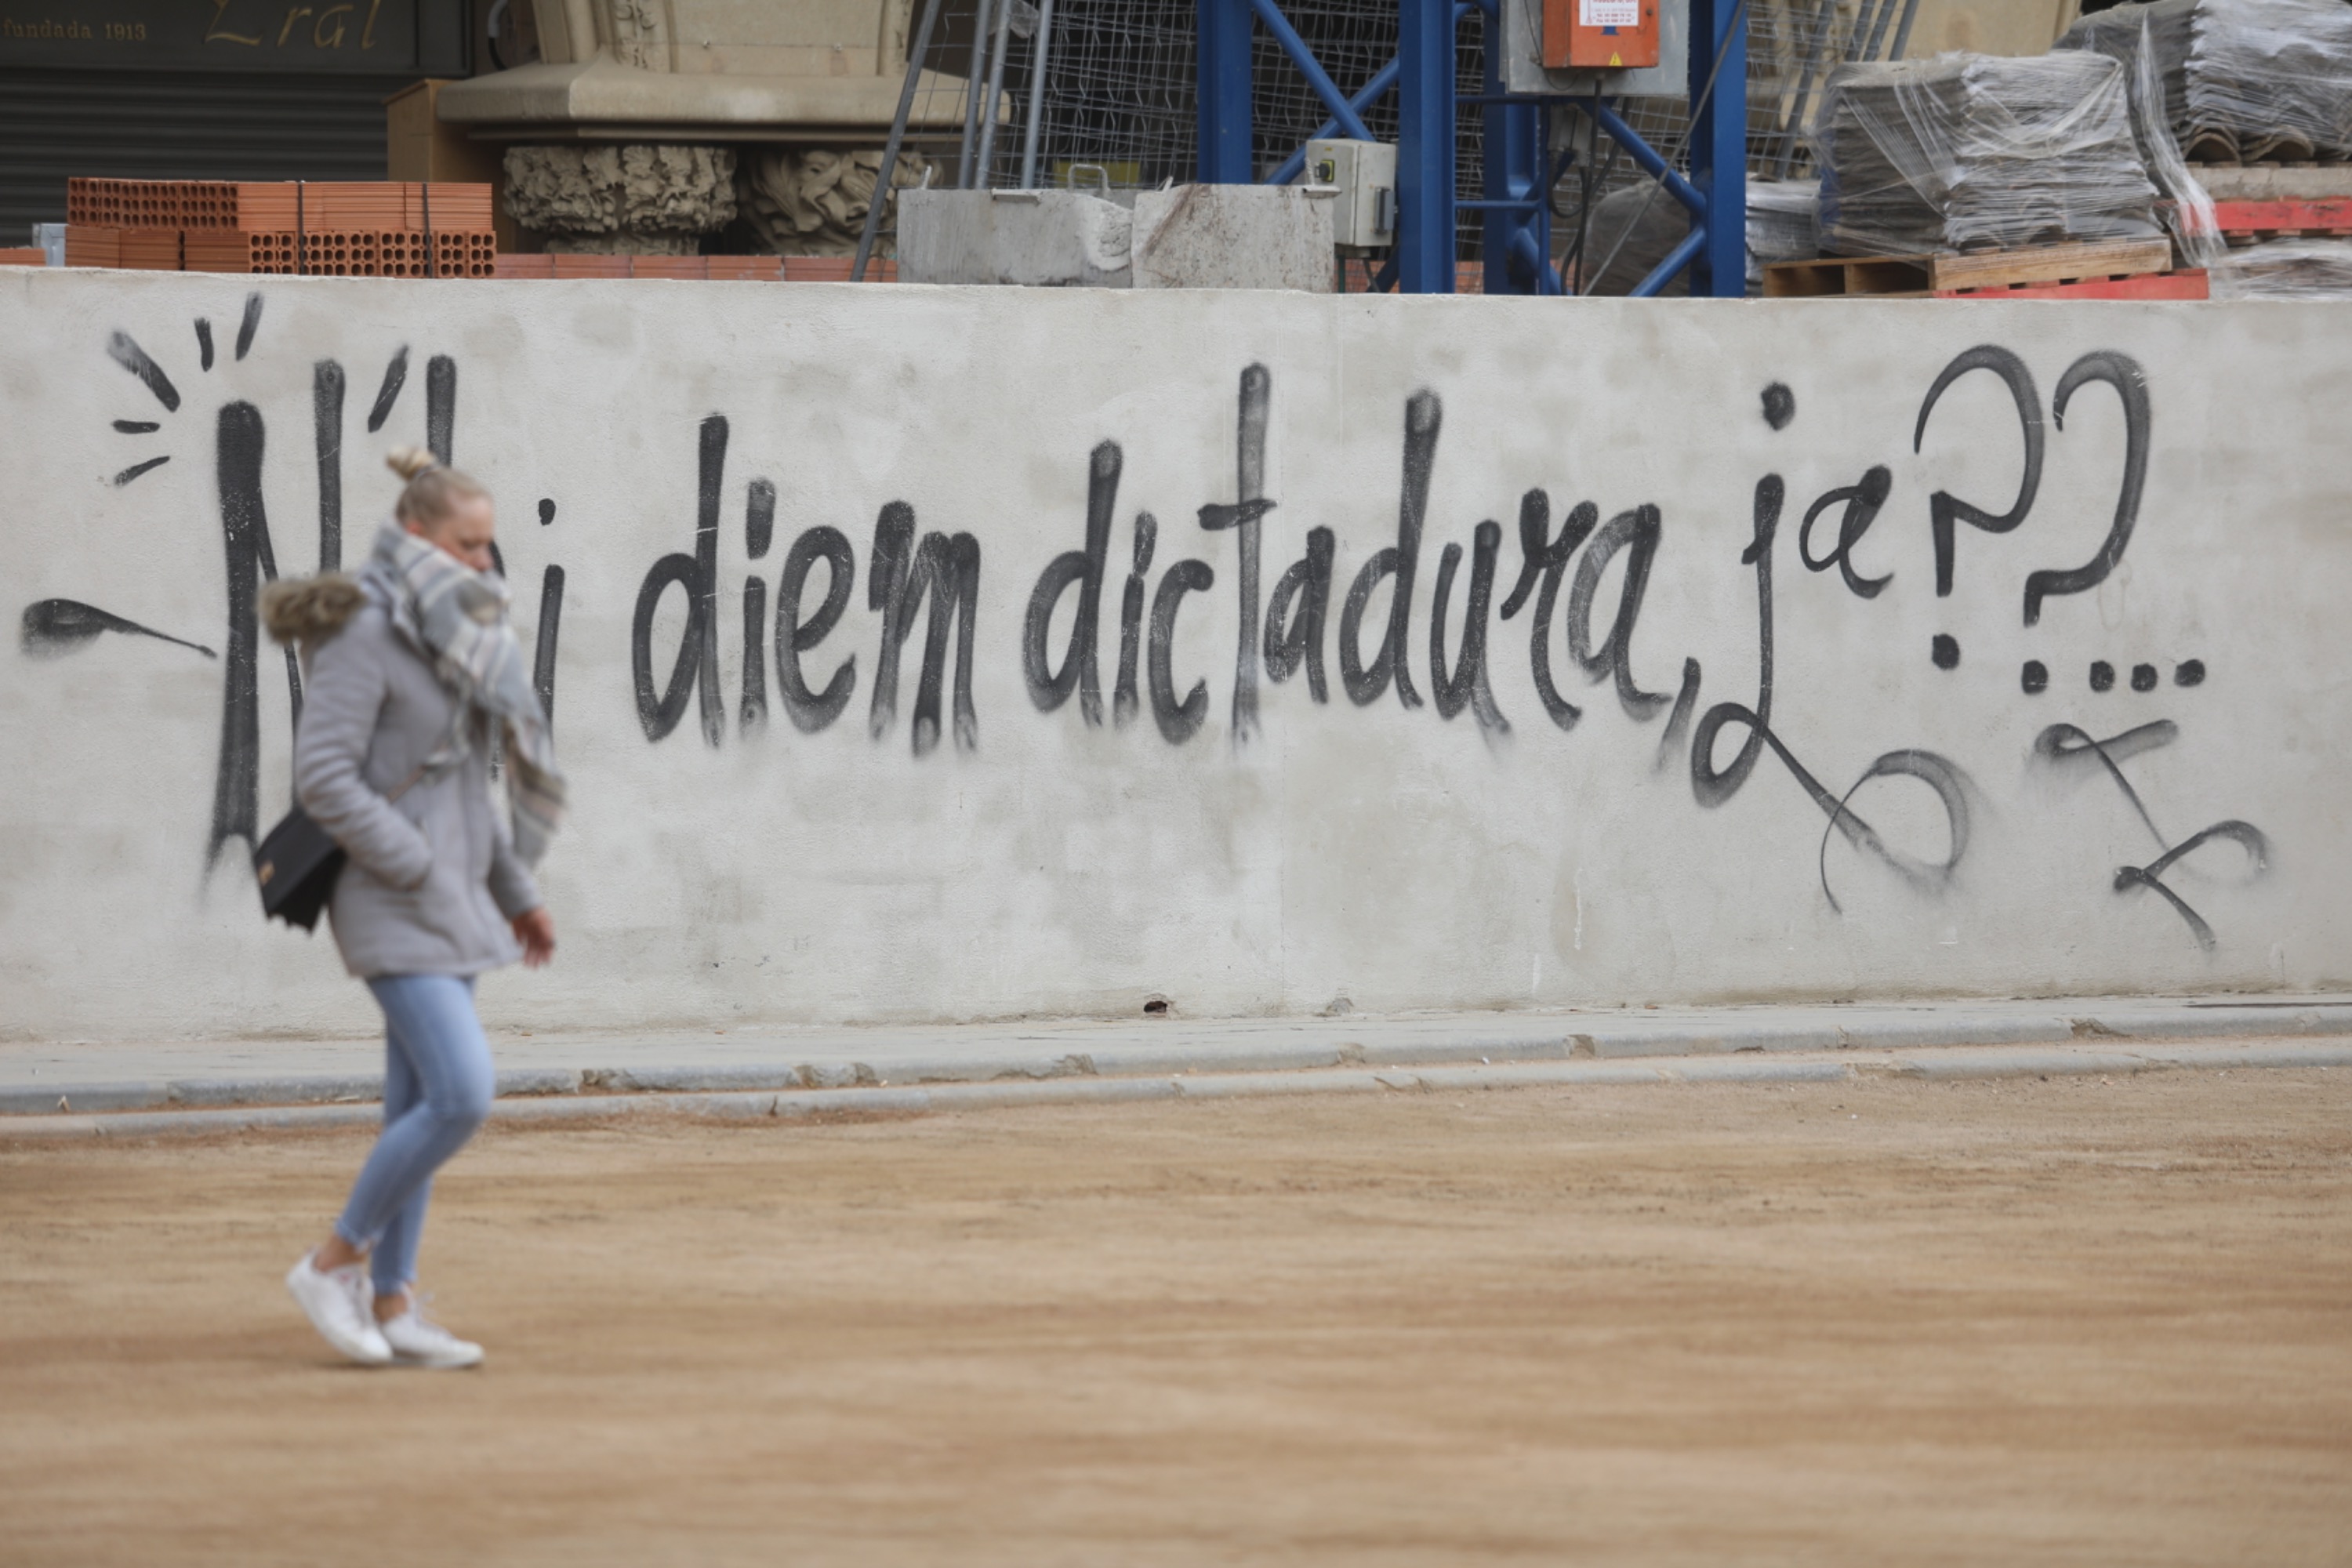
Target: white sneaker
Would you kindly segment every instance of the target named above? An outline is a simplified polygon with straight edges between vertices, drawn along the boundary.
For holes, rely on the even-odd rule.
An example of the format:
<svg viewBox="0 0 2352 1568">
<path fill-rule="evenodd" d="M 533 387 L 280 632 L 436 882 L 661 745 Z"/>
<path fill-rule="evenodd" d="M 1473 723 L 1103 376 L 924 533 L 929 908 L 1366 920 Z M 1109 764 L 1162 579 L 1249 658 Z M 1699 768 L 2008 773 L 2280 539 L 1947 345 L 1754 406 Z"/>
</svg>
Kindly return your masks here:
<svg viewBox="0 0 2352 1568">
<path fill-rule="evenodd" d="M 377 1325 L 397 1364 L 436 1369 L 461 1369 L 478 1365 L 485 1358 L 482 1346 L 459 1339 L 441 1326 L 424 1318 L 419 1309 L 413 1305 L 404 1312 Z"/>
<path fill-rule="evenodd" d="M 306 1254 L 288 1273 L 285 1284 L 315 1329 L 335 1349 L 354 1363 L 379 1366 L 392 1362 L 394 1352 L 371 1317 L 372 1289 L 358 1264 L 323 1273 L 314 1266 L 314 1252 Z"/>
</svg>

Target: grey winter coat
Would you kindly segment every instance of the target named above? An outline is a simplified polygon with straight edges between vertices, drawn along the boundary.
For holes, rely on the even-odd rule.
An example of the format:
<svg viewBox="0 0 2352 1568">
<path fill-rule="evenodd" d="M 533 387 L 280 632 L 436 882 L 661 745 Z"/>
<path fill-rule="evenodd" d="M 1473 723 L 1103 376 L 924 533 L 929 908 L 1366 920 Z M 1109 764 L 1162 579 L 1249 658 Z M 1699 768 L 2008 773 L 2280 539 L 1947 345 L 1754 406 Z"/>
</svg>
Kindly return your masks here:
<svg viewBox="0 0 2352 1568">
<path fill-rule="evenodd" d="M 492 802 L 486 736 L 480 734 L 456 769 L 415 782 L 396 803 L 386 800 L 447 734 L 457 702 L 425 659 L 394 631 L 385 608 L 346 579 L 320 578 L 273 595 L 267 608 L 273 631 L 299 635 L 305 668 L 304 700 L 295 747 L 295 790 L 302 808 L 348 853 L 329 909 L 333 931 L 348 971 L 361 978 L 413 974 L 469 975 L 513 962 L 521 954 L 508 921 L 541 903 L 532 875 L 513 853 L 508 824 Z"/>
</svg>

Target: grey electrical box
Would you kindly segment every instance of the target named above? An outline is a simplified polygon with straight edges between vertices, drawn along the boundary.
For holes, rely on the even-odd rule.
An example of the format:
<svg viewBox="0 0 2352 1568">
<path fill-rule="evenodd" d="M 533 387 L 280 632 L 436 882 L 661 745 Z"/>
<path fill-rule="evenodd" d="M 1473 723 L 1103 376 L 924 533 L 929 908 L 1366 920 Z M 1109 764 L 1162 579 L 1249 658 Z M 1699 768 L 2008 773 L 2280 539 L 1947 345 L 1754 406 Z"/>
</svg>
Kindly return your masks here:
<svg viewBox="0 0 2352 1568">
<path fill-rule="evenodd" d="M 1334 243 L 1341 247 L 1366 249 L 1391 246 L 1395 234 L 1397 149 L 1391 144 L 1340 139 L 1309 141 L 1302 179 L 1308 187 L 1329 187 L 1337 192 L 1333 212 Z"/>
<path fill-rule="evenodd" d="M 1500 0 L 1502 33 L 1506 40 L 1503 74 L 1505 89 L 1513 94 L 1559 94 L 1623 96 L 1682 100 L 1688 97 L 1689 0 L 1659 0 L 1659 63 L 1656 67 L 1614 70 L 1548 70 L 1543 64 L 1543 0 Z"/>
</svg>

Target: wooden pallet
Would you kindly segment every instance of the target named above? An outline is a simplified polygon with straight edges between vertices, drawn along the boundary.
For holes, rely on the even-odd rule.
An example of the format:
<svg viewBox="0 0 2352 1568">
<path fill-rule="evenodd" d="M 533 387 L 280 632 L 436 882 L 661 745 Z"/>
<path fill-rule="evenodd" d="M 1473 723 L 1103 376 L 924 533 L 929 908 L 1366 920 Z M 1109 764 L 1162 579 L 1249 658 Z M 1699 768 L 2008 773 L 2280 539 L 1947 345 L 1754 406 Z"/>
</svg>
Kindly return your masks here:
<svg viewBox="0 0 2352 1568">
<path fill-rule="evenodd" d="M 2235 244 L 2258 238 L 2330 236 L 2352 234 L 2352 197 L 2330 200 L 2216 200 L 2214 205 L 2218 226 Z"/>
<path fill-rule="evenodd" d="M 1938 291 L 1936 298 L 1959 300 L 2010 300 L 2031 299 L 2172 300 L 2204 300 L 2210 298 L 2209 275 L 2201 268 L 2044 284 L 2020 284 L 1990 288 Z"/>
<path fill-rule="evenodd" d="M 1830 258 L 1766 264 L 1763 290 L 1767 298 L 1867 297 L 1933 297 L 1958 292 L 2126 277 L 2165 271 L 2172 264 L 2169 240 L 2158 239 L 2098 241 L 1981 253 L 1943 253 L 1902 257 Z"/>
<path fill-rule="evenodd" d="M 1855 297 L 1906 298 L 1927 297 L 1930 290 L 1932 256 L 1831 258 L 1768 263 L 1763 269 L 1763 293 L 1767 299 Z"/>
</svg>

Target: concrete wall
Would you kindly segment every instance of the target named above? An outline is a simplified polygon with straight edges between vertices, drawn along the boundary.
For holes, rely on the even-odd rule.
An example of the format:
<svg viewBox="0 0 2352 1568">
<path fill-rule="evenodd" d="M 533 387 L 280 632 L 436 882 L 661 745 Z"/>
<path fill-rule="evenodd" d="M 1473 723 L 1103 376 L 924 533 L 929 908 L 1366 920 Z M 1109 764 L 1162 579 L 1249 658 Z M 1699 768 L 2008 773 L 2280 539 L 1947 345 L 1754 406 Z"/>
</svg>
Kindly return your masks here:
<svg viewBox="0 0 2352 1568">
<path fill-rule="evenodd" d="M 242 837 L 288 805 L 288 671 L 244 611 L 266 547 L 286 574 L 361 557 L 393 490 L 381 451 L 433 436 L 496 489 L 523 635 L 547 649 L 577 815 L 544 871 L 564 942 L 556 968 L 486 986 L 493 1016 L 554 1026 L 1135 1013 L 1155 994 L 1192 1015 L 1748 998 L 2342 986 L 2352 974 L 2343 605 L 2352 597 L 2352 310 L 2321 305 L 1665 304 L 692 284 L 403 284 L 12 271 L 0 279 L 0 589 L 26 635 L 0 661 L 0 1027 L 21 1038 L 369 1028 L 371 1010 L 328 943 L 260 922 Z M 1295 626 L 1329 551 L 1328 600 L 1302 668 L 1277 683 L 1256 651 L 1270 603 Z M 877 532 L 907 534 L 898 574 L 972 595 L 943 631 L 904 588 L 872 596 Z M 777 642 L 794 641 L 807 700 L 788 700 Z M 828 607 L 826 546 L 853 559 L 837 612 Z M 1432 668 L 1433 605 L 1444 602 L 1447 677 Z M 1349 629 L 1370 668 L 1350 697 Z M 1134 587 L 1139 518 L 1157 539 Z"/>
</svg>

